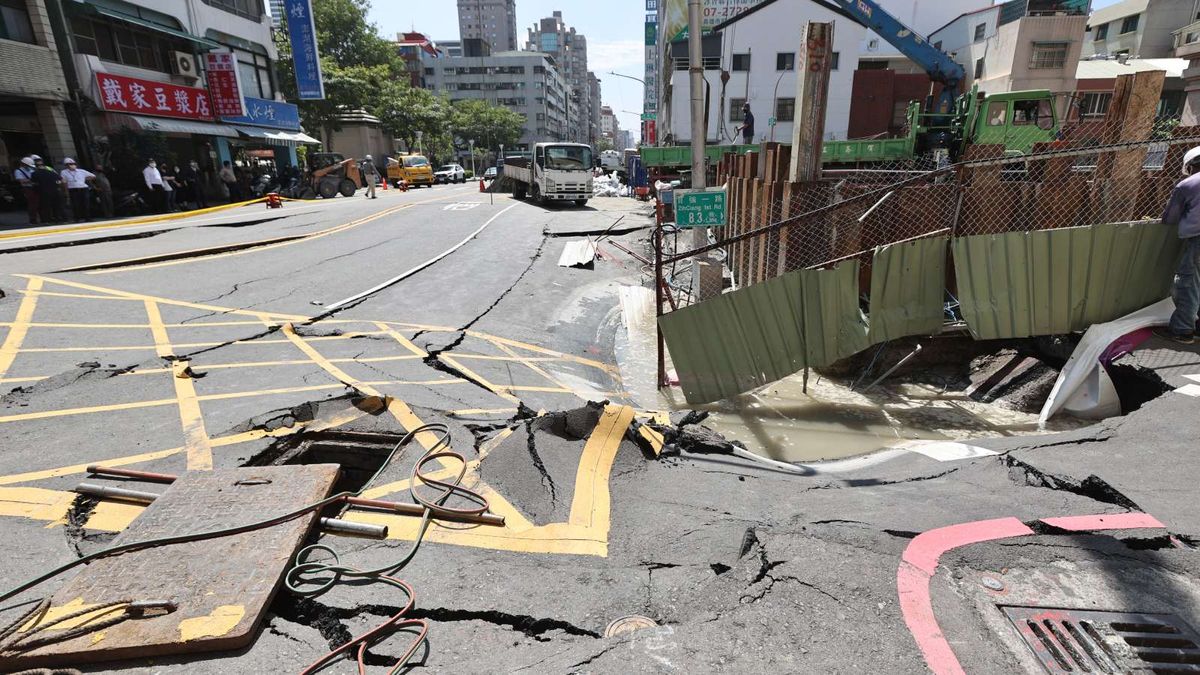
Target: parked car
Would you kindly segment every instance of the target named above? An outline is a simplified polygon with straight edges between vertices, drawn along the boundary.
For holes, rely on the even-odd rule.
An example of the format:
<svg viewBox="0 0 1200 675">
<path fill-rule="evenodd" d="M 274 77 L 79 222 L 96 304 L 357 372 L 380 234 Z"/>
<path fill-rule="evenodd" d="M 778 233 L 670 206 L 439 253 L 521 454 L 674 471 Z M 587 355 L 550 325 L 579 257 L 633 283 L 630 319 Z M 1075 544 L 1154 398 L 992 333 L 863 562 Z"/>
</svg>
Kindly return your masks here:
<svg viewBox="0 0 1200 675">
<path fill-rule="evenodd" d="M 434 174 L 435 182 L 440 183 L 463 183 L 465 180 L 465 170 L 460 164 L 447 164 L 439 168 Z"/>
<path fill-rule="evenodd" d="M 497 167 L 493 166 L 489 166 L 483 174 L 483 180 L 493 180 L 497 177 L 498 171 Z"/>
</svg>

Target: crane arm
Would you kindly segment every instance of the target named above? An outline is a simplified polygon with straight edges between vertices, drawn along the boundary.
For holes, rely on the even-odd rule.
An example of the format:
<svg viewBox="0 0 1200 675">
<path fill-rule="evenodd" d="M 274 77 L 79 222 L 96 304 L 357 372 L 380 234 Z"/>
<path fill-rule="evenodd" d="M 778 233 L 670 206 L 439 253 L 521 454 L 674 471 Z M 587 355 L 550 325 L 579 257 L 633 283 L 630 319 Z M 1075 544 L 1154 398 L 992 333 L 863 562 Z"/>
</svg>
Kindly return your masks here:
<svg viewBox="0 0 1200 675">
<path fill-rule="evenodd" d="M 817 0 L 818 4 L 826 5 L 832 4 L 859 23 L 875 32 L 923 69 L 933 81 L 940 83 L 950 92 L 957 92 L 959 85 L 965 74 L 962 66 L 956 62 L 946 53 L 932 46 L 924 37 L 910 29 L 872 0 Z"/>
</svg>

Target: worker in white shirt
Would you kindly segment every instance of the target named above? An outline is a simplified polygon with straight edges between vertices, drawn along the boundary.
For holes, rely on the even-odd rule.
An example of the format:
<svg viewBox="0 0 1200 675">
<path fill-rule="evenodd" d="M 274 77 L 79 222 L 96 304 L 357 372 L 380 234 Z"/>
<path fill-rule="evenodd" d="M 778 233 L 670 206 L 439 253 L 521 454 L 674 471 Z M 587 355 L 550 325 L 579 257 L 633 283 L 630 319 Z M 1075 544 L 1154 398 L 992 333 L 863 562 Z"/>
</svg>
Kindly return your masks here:
<svg viewBox="0 0 1200 675">
<path fill-rule="evenodd" d="M 157 213 L 162 213 L 165 209 L 165 191 L 164 182 L 160 172 L 154 159 L 150 159 L 147 166 L 143 171 L 143 176 L 149 193 L 152 210 Z"/>
<path fill-rule="evenodd" d="M 88 171 L 77 167 L 75 160 L 69 157 L 64 160 L 65 169 L 61 172 L 61 176 L 67 188 L 73 217 L 76 221 L 90 221 L 90 187 L 89 183 L 95 179 L 95 175 Z"/>
</svg>

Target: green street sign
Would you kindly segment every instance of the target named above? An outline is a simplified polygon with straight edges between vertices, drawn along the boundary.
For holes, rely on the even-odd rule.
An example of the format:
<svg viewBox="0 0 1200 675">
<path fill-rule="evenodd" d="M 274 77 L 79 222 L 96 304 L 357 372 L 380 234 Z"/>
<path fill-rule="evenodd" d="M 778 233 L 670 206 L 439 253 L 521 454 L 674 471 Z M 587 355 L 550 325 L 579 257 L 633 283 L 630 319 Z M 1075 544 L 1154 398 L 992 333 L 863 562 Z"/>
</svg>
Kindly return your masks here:
<svg viewBox="0 0 1200 675">
<path fill-rule="evenodd" d="M 707 188 L 703 189 L 676 190 L 674 196 L 675 206 L 676 226 L 683 228 L 721 226 L 726 225 L 726 191 L 722 188 Z"/>
<path fill-rule="evenodd" d="M 651 121 L 656 120 L 656 113 L 650 112 L 646 112 L 641 114 L 641 121 Z"/>
</svg>

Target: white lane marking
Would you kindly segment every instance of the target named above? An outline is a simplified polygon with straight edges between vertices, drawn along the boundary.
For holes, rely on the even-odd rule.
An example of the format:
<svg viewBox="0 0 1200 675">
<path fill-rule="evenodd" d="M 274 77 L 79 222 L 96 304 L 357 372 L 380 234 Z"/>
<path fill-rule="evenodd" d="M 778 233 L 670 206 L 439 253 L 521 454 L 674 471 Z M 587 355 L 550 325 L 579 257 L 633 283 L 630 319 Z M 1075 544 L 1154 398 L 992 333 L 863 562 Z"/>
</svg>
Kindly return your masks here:
<svg viewBox="0 0 1200 675">
<path fill-rule="evenodd" d="M 1200 374 L 1190 374 L 1182 376 L 1195 382 L 1200 383 Z"/>
<path fill-rule="evenodd" d="M 1200 384 L 1189 384 L 1174 390 L 1177 392 L 1193 397 L 1200 397 Z"/>
<path fill-rule="evenodd" d="M 449 255 L 477 236 L 494 221 L 509 210 L 519 205 L 522 202 L 517 202 L 500 211 L 491 217 L 476 230 L 455 245 L 434 257 L 411 268 L 373 287 L 344 299 L 324 306 L 324 310 L 333 310 L 382 290 L 428 267 Z"/>
<path fill-rule="evenodd" d="M 925 456 L 940 462 L 955 461 L 997 455 L 997 452 L 980 447 L 957 442 L 945 441 L 910 441 L 893 447 L 899 447 Z"/>
<path fill-rule="evenodd" d="M 443 206 L 443 210 L 452 211 L 463 211 L 473 209 L 480 204 L 477 202 L 457 202 Z"/>
</svg>

